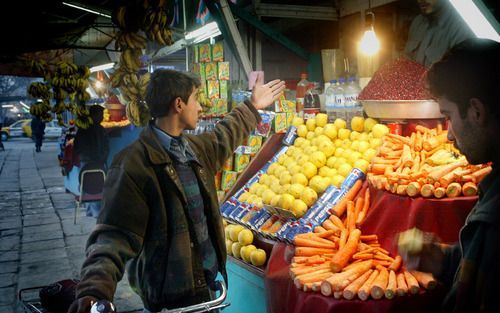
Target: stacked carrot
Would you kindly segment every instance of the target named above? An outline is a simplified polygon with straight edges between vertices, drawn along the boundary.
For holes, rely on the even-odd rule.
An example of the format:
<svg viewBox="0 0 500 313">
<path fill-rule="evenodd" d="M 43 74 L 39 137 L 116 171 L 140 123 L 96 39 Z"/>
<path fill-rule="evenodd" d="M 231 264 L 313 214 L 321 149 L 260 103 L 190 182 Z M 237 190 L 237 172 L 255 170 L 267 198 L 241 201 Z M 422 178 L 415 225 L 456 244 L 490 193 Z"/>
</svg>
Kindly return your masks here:
<svg viewBox="0 0 500 313">
<path fill-rule="evenodd" d="M 488 165 L 470 165 L 460 153 L 447 139 L 447 131 L 442 129 L 439 124 L 437 128 L 431 129 L 418 125 L 414 133 L 409 137 L 392 134 L 388 134 L 383 138 L 383 142 L 379 149 L 377 156 L 373 158 L 367 178 L 370 184 L 376 188 L 400 195 L 442 198 L 445 197 L 472 196 L 477 194 L 477 184 L 493 169 Z"/>
<path fill-rule="evenodd" d="M 336 298 L 353 299 L 357 296 L 360 300 L 366 300 L 370 297 L 374 299 L 386 298 L 391 299 L 396 295 L 415 294 L 419 292 L 421 287 L 427 289 L 433 289 L 437 283 L 431 274 L 415 271 L 407 271 L 402 265 L 401 256 L 391 257 L 388 252 L 379 245 L 377 235 L 362 235 L 358 228 L 349 229 L 348 218 L 343 223 L 337 216 L 333 215 L 323 225 L 315 228 L 314 233 L 300 234 L 295 237 L 294 242 L 296 247 L 295 254 L 290 267 L 290 274 L 296 287 L 305 291 L 321 292 L 325 296 L 332 296 Z"/>
</svg>

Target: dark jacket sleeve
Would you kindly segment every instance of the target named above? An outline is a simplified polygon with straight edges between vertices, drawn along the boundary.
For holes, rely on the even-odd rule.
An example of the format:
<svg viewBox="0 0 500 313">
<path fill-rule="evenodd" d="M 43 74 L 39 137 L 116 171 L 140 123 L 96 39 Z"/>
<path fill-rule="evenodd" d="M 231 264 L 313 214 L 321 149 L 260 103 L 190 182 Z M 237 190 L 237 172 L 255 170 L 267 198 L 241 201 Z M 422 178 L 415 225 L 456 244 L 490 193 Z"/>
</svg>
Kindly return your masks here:
<svg viewBox="0 0 500 313">
<path fill-rule="evenodd" d="M 443 248 L 444 253 L 444 257 L 442 267 L 442 273 L 437 277 L 439 281 L 441 281 L 448 289 L 452 286 L 454 279 L 455 274 L 458 268 L 462 253 L 461 255 L 460 245 L 456 244 Z"/>
<path fill-rule="evenodd" d="M 106 181 L 102 211 L 98 218 L 97 223 L 87 242 L 86 257 L 81 270 L 81 281 L 77 287 L 77 299 L 86 296 L 91 296 L 112 301 L 116 288 L 117 283 L 122 277 L 128 260 L 138 255 L 142 247 L 146 227 L 149 216 L 145 198 L 136 180 L 133 180 L 122 168 L 114 167 L 109 171 Z"/>
<path fill-rule="evenodd" d="M 261 120 L 260 115 L 253 105 L 248 100 L 244 103 L 236 107 L 222 120 L 218 123 L 213 131 L 192 137 L 194 142 L 202 146 L 200 151 L 204 151 L 208 158 L 214 161 L 209 164 L 213 166 L 211 169 L 214 173 L 220 170 L 225 161 L 231 156 L 233 152 L 243 141 L 257 125 Z"/>
</svg>

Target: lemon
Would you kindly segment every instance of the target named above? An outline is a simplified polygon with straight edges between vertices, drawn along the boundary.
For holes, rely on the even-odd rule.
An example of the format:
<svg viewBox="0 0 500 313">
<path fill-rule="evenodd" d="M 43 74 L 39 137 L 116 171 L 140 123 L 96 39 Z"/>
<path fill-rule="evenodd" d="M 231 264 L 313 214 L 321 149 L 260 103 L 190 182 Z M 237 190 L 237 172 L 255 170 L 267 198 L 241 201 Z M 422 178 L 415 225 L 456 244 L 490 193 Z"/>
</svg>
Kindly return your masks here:
<svg viewBox="0 0 500 313">
<path fill-rule="evenodd" d="M 242 244 L 238 242 L 234 242 L 232 245 L 232 255 L 236 258 L 240 258 L 241 260 L 241 249 L 243 246 Z M 242 226 L 240 225 L 239 225 L 237 226 Z"/>
<path fill-rule="evenodd" d="M 238 241 L 238 236 L 240 232 L 244 229 L 246 229 L 241 225 L 237 225 L 235 224 L 230 230 L 229 236 L 231 241 L 236 242 Z"/>
<path fill-rule="evenodd" d="M 307 125 L 299 125 L 297 128 L 297 134 L 300 138 L 301 137 L 305 138 L 308 132 L 308 130 L 306 126 Z"/>
<path fill-rule="evenodd" d="M 345 158 L 341 157 L 337 157 L 337 160 L 335 161 L 334 168 L 338 170 L 339 167 L 343 164 L 347 163 L 347 160 Z"/>
<path fill-rule="evenodd" d="M 327 188 L 330 181 L 330 179 L 325 179 L 324 177 L 317 175 L 313 177 L 312 177 L 310 181 L 309 182 L 309 187 L 315 191 L 318 194 L 322 193 Z"/>
<path fill-rule="evenodd" d="M 369 162 L 367 160 L 363 159 L 358 159 L 353 165 L 354 167 L 359 169 L 366 174 L 369 166 Z"/>
<path fill-rule="evenodd" d="M 290 183 L 291 181 L 291 176 L 289 172 L 287 171 L 283 171 L 280 175 L 280 179 L 279 181 L 282 186 Z"/>
<path fill-rule="evenodd" d="M 332 141 L 324 141 L 320 143 L 318 147 L 319 150 L 324 153 L 327 158 L 333 155 L 335 151 L 335 147 L 333 143 L 330 142 Z"/>
<path fill-rule="evenodd" d="M 378 123 L 375 119 L 371 118 L 366 118 L 364 122 L 364 131 L 366 132 L 370 132 L 372 130 L 373 126 L 377 124 Z"/>
<path fill-rule="evenodd" d="M 302 173 L 297 173 L 292 176 L 291 184 L 300 184 L 304 186 L 307 186 L 308 184 L 308 178 Z"/>
<path fill-rule="evenodd" d="M 283 185 L 282 184 L 280 194 L 282 195 L 286 193 L 289 193 L 289 189 L 291 185 L 292 184 L 288 183 Z"/>
<path fill-rule="evenodd" d="M 347 159 L 348 163 L 350 163 L 351 165 L 355 165 L 354 164 L 358 159 L 362 159 L 362 155 L 361 153 L 357 151 L 353 151 L 349 157 Z"/>
<path fill-rule="evenodd" d="M 297 183 L 292 183 L 289 188 L 289 193 L 295 198 L 299 198 L 304 188 L 305 187 L 301 184 Z"/>
<path fill-rule="evenodd" d="M 307 178 L 308 179 L 312 178 L 313 176 L 317 174 L 317 167 L 311 162 L 307 161 L 301 166 L 303 167 L 302 172 Z"/>
<path fill-rule="evenodd" d="M 249 192 L 244 192 L 243 195 L 242 193 L 238 199 L 238 201 L 242 202 L 246 202 L 246 201 L 249 197 L 252 194 Z"/>
<path fill-rule="evenodd" d="M 311 145 L 311 144 L 310 140 L 309 140 L 305 138 L 303 139 L 306 140 L 302 143 L 301 148 L 304 149 L 309 146 Z"/>
<path fill-rule="evenodd" d="M 348 149 L 345 149 L 341 155 L 341 157 L 342 157 L 347 160 L 348 160 L 348 159 L 351 155 L 353 152 L 350 148 L 346 148 Z"/>
<path fill-rule="evenodd" d="M 337 138 L 337 128 L 332 124 L 326 124 L 323 128 L 323 134 L 327 136 L 331 139 L 333 140 Z"/>
<path fill-rule="evenodd" d="M 298 165 L 302 165 L 306 162 L 309 161 L 310 157 L 306 154 L 301 154 L 296 157 L 296 162 Z"/>
<path fill-rule="evenodd" d="M 343 163 L 345 164 L 340 165 L 338 169 L 337 170 L 338 174 L 343 175 L 341 176 L 347 177 L 351 171 L 352 170 L 352 166 L 348 163 Z"/>
<path fill-rule="evenodd" d="M 377 153 L 375 149 L 369 148 L 363 154 L 363 158 L 369 162 L 371 162 L 372 158 L 376 156 Z"/>
<path fill-rule="evenodd" d="M 330 168 L 334 168 L 334 165 L 337 159 L 337 157 L 336 156 L 332 156 L 328 158 L 326 165 Z"/>
<path fill-rule="evenodd" d="M 313 132 L 315 130 L 316 126 L 316 120 L 314 119 L 308 119 L 305 124 L 308 130 L 308 131 Z"/>
<path fill-rule="evenodd" d="M 341 157 L 343 154 L 345 150 L 345 149 L 341 147 L 337 147 L 334 153 L 334 156 L 337 157 Z"/>
<path fill-rule="evenodd" d="M 341 129 L 345 129 L 347 125 L 346 121 L 340 118 L 338 118 L 334 121 L 333 125 L 334 123 L 334 125 L 337 129 L 338 132 Z"/>
<path fill-rule="evenodd" d="M 336 140 L 335 138 L 334 145 L 337 147 L 341 147 L 343 143 L 343 140 L 337 138 Z"/>
<path fill-rule="evenodd" d="M 326 163 L 326 157 L 324 153 L 320 151 L 316 151 L 312 153 L 311 156 L 310 162 L 311 162 L 317 167 L 315 168 L 319 168 L 325 165 Z"/>
<path fill-rule="evenodd" d="M 339 188 L 343 182 L 345 178 L 341 175 L 337 174 L 331 178 L 331 184 Z"/>
<path fill-rule="evenodd" d="M 280 200 L 281 202 L 281 195 L 277 194 L 275 194 L 275 197 L 274 195 L 270 202 L 270 205 L 275 207 L 279 206 Z"/>
<path fill-rule="evenodd" d="M 277 181 L 273 182 L 270 186 L 270 188 L 274 193 L 279 194 L 280 194 L 281 190 L 281 186 L 279 182 L 280 181 Z"/>
<path fill-rule="evenodd" d="M 351 133 L 349 137 L 351 141 L 358 140 L 361 134 L 360 132 L 356 131 L 351 131 Z"/>
<path fill-rule="evenodd" d="M 257 189 L 255 194 L 260 197 L 261 197 L 263 192 L 268 189 L 268 187 L 264 185 L 260 185 Z"/>
<path fill-rule="evenodd" d="M 379 147 L 382 143 L 382 140 L 379 138 L 371 138 L 370 140 L 369 138 L 370 148 L 374 148 L 375 149 Z"/>
<path fill-rule="evenodd" d="M 316 137 L 317 137 L 323 134 L 323 127 L 322 127 L 319 126 L 315 128 L 314 132 Z"/>
<path fill-rule="evenodd" d="M 300 147 L 302 146 L 306 139 L 301 137 L 297 137 L 294 142 L 293 146 L 301 148 Z"/>
<path fill-rule="evenodd" d="M 278 165 L 278 166 L 274 171 L 273 175 L 279 178 L 282 172 L 287 170 L 286 169 L 284 166 L 280 165 Z"/>
<path fill-rule="evenodd" d="M 304 124 L 304 122 L 303 118 L 296 116 L 295 116 L 292 121 L 292 125 L 296 126 L 297 127 L 298 127 Z"/>
<path fill-rule="evenodd" d="M 318 172 L 318 175 L 325 178 L 326 177 L 331 177 L 335 175 L 336 174 L 336 170 L 327 166 L 324 166 L 320 168 Z"/>
<path fill-rule="evenodd" d="M 305 202 L 300 199 L 295 199 L 292 206 L 291 210 L 294 215 L 298 218 L 300 218 L 306 213 L 308 208 Z"/>
<path fill-rule="evenodd" d="M 275 162 L 276 163 L 272 163 L 268 168 L 266 172 L 267 174 L 272 175 L 273 175 L 275 170 L 279 165 L 279 164 Z"/>
<path fill-rule="evenodd" d="M 324 113 L 317 113 L 315 117 L 315 122 L 316 126 L 323 127 L 327 124 L 328 119 L 328 115 Z"/>
<path fill-rule="evenodd" d="M 294 146 L 290 146 L 284 155 L 282 155 L 278 158 L 278 162 L 279 164 L 283 164 L 283 162 L 280 162 L 280 158 L 281 160 L 284 156 L 284 160 L 286 160 L 286 157 L 290 156 L 294 156 L 293 155 L 298 148 Z"/>
<path fill-rule="evenodd" d="M 360 141 L 359 144 L 359 146 L 357 150 L 358 151 L 361 153 L 363 153 L 368 149 L 370 148 L 370 143 L 366 141 Z"/>
<path fill-rule="evenodd" d="M 263 203 L 268 204 L 270 204 L 272 199 L 276 194 L 270 189 L 266 189 L 262 194 L 262 199 Z"/>
<path fill-rule="evenodd" d="M 372 128 L 371 132 L 372 132 L 374 138 L 381 138 L 388 133 L 389 133 L 389 129 L 386 125 L 380 124 L 375 124 Z"/>
<path fill-rule="evenodd" d="M 317 194 L 313 189 L 309 187 L 305 187 L 300 196 L 300 199 L 309 207 L 315 203 L 317 199 Z"/>
<path fill-rule="evenodd" d="M 242 244 L 243 247 L 252 243 L 254 238 L 252 231 L 248 229 L 243 229 L 238 235 L 238 242 Z"/>
<path fill-rule="evenodd" d="M 291 208 L 295 199 L 291 194 L 285 193 L 281 195 L 281 197 L 279 205 L 282 208 L 287 210 Z"/>
<path fill-rule="evenodd" d="M 290 160 L 286 166 L 287 170 L 291 173 L 291 169 L 293 169 L 296 165 L 297 167 L 297 165 L 296 161 L 292 159 L 293 160 Z"/>
<path fill-rule="evenodd" d="M 358 140 L 363 141 L 368 141 L 369 139 L 369 134 L 367 132 L 364 132 L 360 133 Z"/>
<path fill-rule="evenodd" d="M 256 183 L 252 184 L 249 189 L 249 192 L 252 194 L 256 194 L 256 193 L 258 189 L 259 187 L 260 189 L 261 183 L 260 185 L 257 181 Z"/>
<path fill-rule="evenodd" d="M 353 131 L 362 132 L 363 132 L 364 128 L 364 118 L 360 116 L 354 116 L 351 120 L 351 128 Z"/>
<path fill-rule="evenodd" d="M 311 140 L 315 137 L 315 135 L 314 131 L 309 131 L 306 136 L 306 139 Z"/>
<path fill-rule="evenodd" d="M 343 128 L 338 130 L 338 135 L 337 135 L 339 139 L 349 139 L 350 137 L 350 133 L 352 132 L 348 129 Z"/>
<path fill-rule="evenodd" d="M 304 153 L 307 155 L 311 155 L 319 149 L 315 146 L 309 146 L 304 149 Z"/>
<path fill-rule="evenodd" d="M 296 164 L 294 165 L 289 169 L 289 173 L 293 176 L 293 175 L 301 172 L 302 168 L 300 165 Z"/>
</svg>

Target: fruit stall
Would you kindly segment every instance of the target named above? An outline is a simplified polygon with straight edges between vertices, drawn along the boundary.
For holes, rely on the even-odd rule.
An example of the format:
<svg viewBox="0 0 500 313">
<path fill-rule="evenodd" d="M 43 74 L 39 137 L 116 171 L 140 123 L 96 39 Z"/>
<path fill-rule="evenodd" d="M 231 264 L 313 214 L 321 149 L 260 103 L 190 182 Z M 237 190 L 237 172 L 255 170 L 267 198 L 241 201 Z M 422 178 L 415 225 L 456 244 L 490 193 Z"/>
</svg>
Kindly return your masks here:
<svg viewBox="0 0 500 313">
<path fill-rule="evenodd" d="M 432 232 L 445 243 L 455 243 L 467 216 L 477 200 L 478 184 L 491 170 L 490 164 L 471 165 L 447 138 L 446 123 L 439 113 L 437 105 L 422 88 L 424 72 L 420 66 L 403 60 L 395 60 L 381 68 L 359 96 L 368 117 L 353 117 L 349 122 L 339 118 L 329 124 L 325 113 L 306 120 L 295 116 L 285 132 L 277 132 L 268 137 L 262 147 L 227 193 L 221 211 L 226 223 L 226 245 L 229 256 L 229 266 L 252 266 L 264 283 L 264 297 L 260 300 L 266 302 L 267 312 L 436 312 L 446 291 L 432 274 L 411 270 L 400 253 L 420 250 L 425 232 Z M 273 248 L 267 252 L 259 241 L 249 243 L 248 237 L 265 239 Z M 264 266 L 256 260 L 259 248 L 267 253 Z M 402 89 L 398 84 L 404 84 L 415 87 Z M 422 73 L 409 77 L 405 73 Z"/>
</svg>

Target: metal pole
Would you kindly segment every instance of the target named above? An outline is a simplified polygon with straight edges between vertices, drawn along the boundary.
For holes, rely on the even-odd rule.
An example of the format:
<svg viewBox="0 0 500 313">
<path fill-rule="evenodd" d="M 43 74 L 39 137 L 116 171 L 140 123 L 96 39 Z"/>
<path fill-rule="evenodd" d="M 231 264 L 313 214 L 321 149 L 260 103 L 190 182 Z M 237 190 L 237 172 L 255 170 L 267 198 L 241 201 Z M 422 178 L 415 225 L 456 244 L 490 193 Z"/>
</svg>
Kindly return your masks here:
<svg viewBox="0 0 500 313">
<path fill-rule="evenodd" d="M 186 14 L 185 1 L 186 0 L 182 0 L 183 19 L 183 28 L 185 34 L 187 30 Z M 186 44 L 185 51 L 186 58 L 185 56 L 186 61 L 185 66 L 186 72 L 189 71 L 189 48 Z"/>
</svg>

